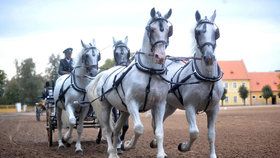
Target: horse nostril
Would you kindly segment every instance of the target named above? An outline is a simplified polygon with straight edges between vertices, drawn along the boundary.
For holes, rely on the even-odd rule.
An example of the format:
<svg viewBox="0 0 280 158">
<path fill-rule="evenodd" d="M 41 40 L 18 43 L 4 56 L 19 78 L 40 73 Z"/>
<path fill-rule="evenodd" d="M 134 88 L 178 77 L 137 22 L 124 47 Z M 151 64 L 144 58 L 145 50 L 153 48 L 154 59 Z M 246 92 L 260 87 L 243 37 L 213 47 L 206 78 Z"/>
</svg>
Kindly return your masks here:
<svg viewBox="0 0 280 158">
<path fill-rule="evenodd" d="M 155 58 L 159 58 L 159 55 L 157 54 L 155 54 Z"/>
</svg>

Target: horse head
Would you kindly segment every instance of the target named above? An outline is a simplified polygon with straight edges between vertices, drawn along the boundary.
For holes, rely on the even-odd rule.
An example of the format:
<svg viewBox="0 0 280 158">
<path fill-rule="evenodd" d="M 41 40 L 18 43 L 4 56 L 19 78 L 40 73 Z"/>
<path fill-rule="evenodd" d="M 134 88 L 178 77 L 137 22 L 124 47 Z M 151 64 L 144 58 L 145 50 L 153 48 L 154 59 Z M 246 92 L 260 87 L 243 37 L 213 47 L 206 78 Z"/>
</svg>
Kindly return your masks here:
<svg viewBox="0 0 280 158">
<path fill-rule="evenodd" d="M 205 19 L 201 19 L 201 16 L 199 12 L 197 11 L 196 10 L 195 17 L 197 22 L 196 26 L 194 30 L 195 34 L 195 38 L 197 46 L 200 51 L 202 58 L 206 65 L 212 65 L 215 60 L 216 60 L 215 57 L 214 53 L 216 46 L 216 41 L 219 37 L 220 36 L 218 27 L 216 25 L 214 22 L 216 15 L 216 11 L 214 11 L 213 15 L 208 20 L 206 15 Z"/>
<path fill-rule="evenodd" d="M 100 51 L 96 48 L 96 44 L 94 39 L 93 38 L 93 43 L 85 44 L 81 39 L 82 48 L 83 46 L 82 55 L 82 67 L 85 67 L 87 75 L 91 76 L 92 77 L 96 76 L 96 75 L 98 72 L 98 62 L 99 62 L 101 58 Z"/>
<path fill-rule="evenodd" d="M 129 64 L 130 52 L 129 48 L 127 46 L 128 38 L 127 35 L 123 41 L 121 40 L 116 41 L 114 37 L 113 38 L 113 43 L 114 53 L 114 57 L 116 65 L 120 65 L 127 66 Z"/>
<path fill-rule="evenodd" d="M 150 14 L 151 18 L 149 21 L 147 26 L 146 27 L 146 32 L 150 43 L 151 49 L 151 54 L 154 58 L 156 63 L 159 64 L 163 64 L 165 61 L 165 56 L 166 58 L 165 51 L 165 50 L 168 45 L 169 41 L 169 37 L 171 37 L 173 33 L 173 26 L 167 19 L 171 16 L 172 12 L 171 8 L 163 17 L 159 11 L 156 12 L 154 8 L 150 10 Z"/>
</svg>

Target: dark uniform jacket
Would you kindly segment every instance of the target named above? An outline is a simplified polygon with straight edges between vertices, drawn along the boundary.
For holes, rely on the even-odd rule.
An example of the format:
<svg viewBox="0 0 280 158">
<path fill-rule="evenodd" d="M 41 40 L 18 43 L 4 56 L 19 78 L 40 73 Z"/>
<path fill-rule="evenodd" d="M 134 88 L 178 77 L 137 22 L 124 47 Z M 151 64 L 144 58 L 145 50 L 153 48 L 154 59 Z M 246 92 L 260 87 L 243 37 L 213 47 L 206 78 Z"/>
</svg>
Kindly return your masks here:
<svg viewBox="0 0 280 158">
<path fill-rule="evenodd" d="M 73 63 L 72 65 L 73 61 L 72 58 L 69 63 L 65 58 L 60 60 L 59 70 L 58 71 L 59 75 L 62 75 L 66 73 L 62 71 L 65 71 L 69 73 L 73 70 Z"/>
</svg>

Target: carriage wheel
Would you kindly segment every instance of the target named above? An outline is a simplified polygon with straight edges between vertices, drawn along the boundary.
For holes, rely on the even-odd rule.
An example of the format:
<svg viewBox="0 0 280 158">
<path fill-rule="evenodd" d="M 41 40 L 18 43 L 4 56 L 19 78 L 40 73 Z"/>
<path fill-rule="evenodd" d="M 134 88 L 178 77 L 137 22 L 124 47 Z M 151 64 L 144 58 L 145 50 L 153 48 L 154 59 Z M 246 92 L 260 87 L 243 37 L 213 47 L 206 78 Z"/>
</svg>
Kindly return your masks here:
<svg viewBox="0 0 280 158">
<path fill-rule="evenodd" d="M 48 119 L 48 125 L 49 125 L 47 130 L 48 134 L 48 144 L 50 148 L 53 144 L 53 127 L 50 116 Z"/>
</svg>

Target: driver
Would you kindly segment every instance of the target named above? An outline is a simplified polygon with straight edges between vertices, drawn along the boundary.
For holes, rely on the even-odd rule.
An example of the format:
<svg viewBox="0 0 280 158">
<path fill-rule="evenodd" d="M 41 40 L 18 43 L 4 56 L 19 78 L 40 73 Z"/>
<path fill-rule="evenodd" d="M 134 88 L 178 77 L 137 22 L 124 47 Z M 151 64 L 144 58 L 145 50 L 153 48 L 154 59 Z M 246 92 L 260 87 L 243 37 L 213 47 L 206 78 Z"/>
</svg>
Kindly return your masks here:
<svg viewBox="0 0 280 158">
<path fill-rule="evenodd" d="M 59 68 L 58 72 L 60 76 L 61 75 L 72 73 L 71 72 L 73 69 L 73 60 L 71 56 L 72 54 L 73 48 L 68 48 L 63 51 L 63 52 L 65 56 L 65 58 L 60 60 Z"/>
</svg>

